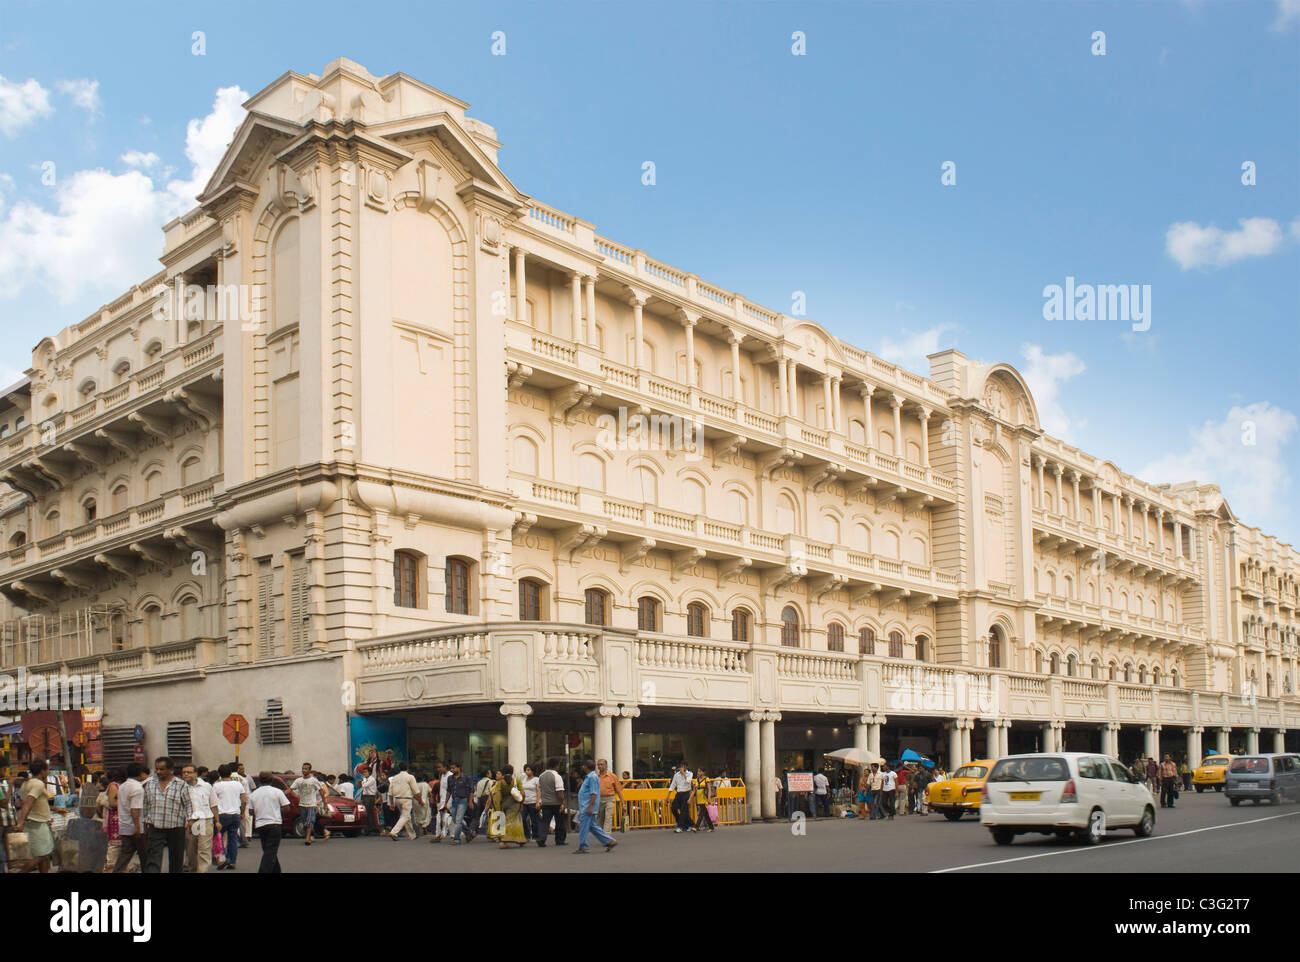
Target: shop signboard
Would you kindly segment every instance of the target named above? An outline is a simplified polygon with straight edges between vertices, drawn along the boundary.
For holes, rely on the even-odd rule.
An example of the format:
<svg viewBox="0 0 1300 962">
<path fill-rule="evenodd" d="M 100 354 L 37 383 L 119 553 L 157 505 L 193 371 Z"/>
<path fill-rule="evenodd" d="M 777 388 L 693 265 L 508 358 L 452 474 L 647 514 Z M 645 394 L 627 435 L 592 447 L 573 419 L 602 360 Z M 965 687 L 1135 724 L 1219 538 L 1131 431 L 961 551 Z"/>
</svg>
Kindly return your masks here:
<svg viewBox="0 0 1300 962">
<path fill-rule="evenodd" d="M 809 772 L 791 772 L 787 774 L 787 786 L 790 793 L 812 792 L 814 790 L 813 779 L 813 773 Z"/>
</svg>

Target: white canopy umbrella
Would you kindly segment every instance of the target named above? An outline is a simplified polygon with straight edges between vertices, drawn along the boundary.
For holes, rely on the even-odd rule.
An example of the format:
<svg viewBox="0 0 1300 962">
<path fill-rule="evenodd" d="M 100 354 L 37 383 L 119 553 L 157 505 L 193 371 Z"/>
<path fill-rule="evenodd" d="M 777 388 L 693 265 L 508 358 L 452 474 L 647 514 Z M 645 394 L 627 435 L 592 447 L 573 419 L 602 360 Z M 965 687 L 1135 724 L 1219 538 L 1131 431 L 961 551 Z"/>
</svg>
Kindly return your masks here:
<svg viewBox="0 0 1300 962">
<path fill-rule="evenodd" d="M 847 765 L 858 767 L 866 767 L 872 764 L 883 764 L 884 760 L 881 756 L 868 750 L 854 747 L 842 749 L 828 753 L 824 757 L 841 761 Z"/>
</svg>

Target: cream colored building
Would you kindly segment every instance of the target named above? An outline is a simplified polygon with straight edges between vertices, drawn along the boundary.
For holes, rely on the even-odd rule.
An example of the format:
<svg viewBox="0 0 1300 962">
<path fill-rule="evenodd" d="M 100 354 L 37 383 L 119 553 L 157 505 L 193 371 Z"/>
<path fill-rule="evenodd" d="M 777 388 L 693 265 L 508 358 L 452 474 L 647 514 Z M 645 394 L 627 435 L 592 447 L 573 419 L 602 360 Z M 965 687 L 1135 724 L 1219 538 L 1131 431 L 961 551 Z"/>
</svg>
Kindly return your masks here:
<svg viewBox="0 0 1300 962">
<path fill-rule="evenodd" d="M 239 711 L 265 728 L 244 750 L 257 766 L 346 765 L 348 716 L 404 718 L 413 757 L 520 763 L 563 751 L 569 733 L 621 770 L 656 768 L 677 755 L 748 777 L 815 763 L 814 753 L 847 746 L 936 750 L 947 759 L 1084 745 L 1113 752 L 1279 749 L 1299 725 L 1296 550 L 1240 522 L 1212 484 L 1151 485 L 1044 433 L 1025 381 L 1010 365 L 980 366 L 953 349 L 932 355 L 928 377 L 888 364 L 809 321 L 774 312 L 595 232 L 594 225 L 528 198 L 502 172 L 493 128 L 466 115 L 467 104 L 400 73 L 378 78 L 341 59 L 316 76 L 286 73 L 259 93 L 195 210 L 165 227 L 161 270 L 92 316 L 36 344 L 28 377 L 0 399 L 0 475 L 9 487 L 0 519 L 3 665 L 106 674 L 106 727 L 144 726 L 147 751 L 226 758 L 220 719 Z M 173 297 L 178 284 L 198 286 L 208 303 Z"/>
</svg>

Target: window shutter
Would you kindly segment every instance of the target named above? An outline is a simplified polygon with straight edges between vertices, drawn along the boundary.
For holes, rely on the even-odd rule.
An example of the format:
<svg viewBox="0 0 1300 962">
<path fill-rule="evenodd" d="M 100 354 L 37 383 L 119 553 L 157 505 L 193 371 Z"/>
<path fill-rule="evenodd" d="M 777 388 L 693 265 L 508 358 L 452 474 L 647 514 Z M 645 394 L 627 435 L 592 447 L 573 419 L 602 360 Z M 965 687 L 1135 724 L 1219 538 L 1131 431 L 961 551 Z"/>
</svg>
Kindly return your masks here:
<svg viewBox="0 0 1300 962">
<path fill-rule="evenodd" d="M 273 580 L 270 560 L 259 561 L 257 608 L 258 657 L 268 658 L 273 656 L 272 643 L 273 636 L 272 615 Z"/>
<path fill-rule="evenodd" d="M 292 719 L 284 714 L 281 699 L 272 699 L 267 702 L 266 716 L 256 718 L 256 728 L 260 745 L 271 745 L 292 744 Z"/>
<path fill-rule="evenodd" d="M 171 757 L 176 768 L 192 761 L 192 751 L 190 721 L 175 721 L 168 723 L 166 737 L 167 755 Z"/>
<path fill-rule="evenodd" d="M 292 574 L 290 596 L 290 616 L 291 650 L 292 654 L 300 654 L 310 650 L 310 610 L 305 559 L 299 555 L 292 559 Z"/>
</svg>

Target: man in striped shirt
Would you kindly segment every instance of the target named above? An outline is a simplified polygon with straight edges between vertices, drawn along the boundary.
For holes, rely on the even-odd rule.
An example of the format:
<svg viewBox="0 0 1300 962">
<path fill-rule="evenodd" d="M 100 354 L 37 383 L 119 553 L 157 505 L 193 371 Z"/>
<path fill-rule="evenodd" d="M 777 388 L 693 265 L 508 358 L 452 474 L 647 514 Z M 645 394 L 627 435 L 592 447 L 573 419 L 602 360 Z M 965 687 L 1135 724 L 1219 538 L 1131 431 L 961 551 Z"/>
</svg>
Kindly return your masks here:
<svg viewBox="0 0 1300 962">
<path fill-rule="evenodd" d="M 144 783 L 143 821 L 148 827 L 148 859 L 143 871 L 147 873 L 160 874 L 164 849 L 168 852 L 168 873 L 179 873 L 183 871 L 186 846 L 186 830 L 193 808 L 189 785 L 175 776 L 172 759 L 162 755 L 155 760 L 155 775 Z"/>
</svg>

